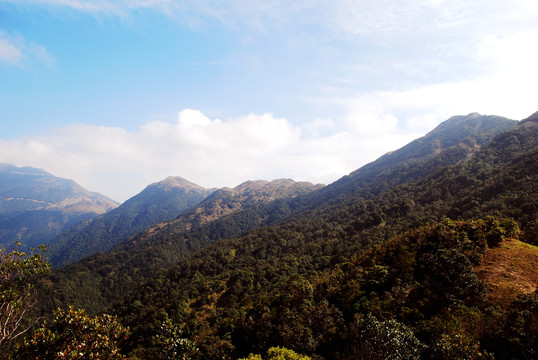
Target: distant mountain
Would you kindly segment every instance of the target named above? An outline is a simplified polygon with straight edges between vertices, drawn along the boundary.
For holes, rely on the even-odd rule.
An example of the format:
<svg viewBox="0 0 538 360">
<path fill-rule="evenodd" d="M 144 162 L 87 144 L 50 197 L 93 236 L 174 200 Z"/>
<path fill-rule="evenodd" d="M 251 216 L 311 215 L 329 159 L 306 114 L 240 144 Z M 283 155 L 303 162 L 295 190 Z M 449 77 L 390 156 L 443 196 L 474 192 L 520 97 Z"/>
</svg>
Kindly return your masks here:
<svg viewBox="0 0 538 360">
<path fill-rule="evenodd" d="M 52 264 L 58 267 L 98 252 L 104 252 L 123 240 L 158 223 L 176 218 L 184 211 L 198 204 L 214 190 L 201 187 L 180 177 L 167 177 L 166 179 L 148 186 L 141 192 L 112 211 L 85 222 L 76 225 L 60 234 L 50 242 L 48 255 Z"/>
<path fill-rule="evenodd" d="M 194 225 L 202 225 L 234 213 L 240 210 L 258 205 L 266 204 L 278 199 L 292 199 L 307 194 L 311 194 L 325 186 L 320 184 L 314 185 L 308 182 L 296 182 L 290 179 L 278 179 L 271 181 L 261 180 L 251 181 L 247 181 L 232 189 L 228 188 L 218 189 L 206 199 L 202 204 L 187 215 L 186 219 L 179 219 L 180 222 L 185 220 L 190 224 L 189 228 Z"/>
<path fill-rule="evenodd" d="M 313 194 L 324 186 L 320 184 L 315 185 L 308 182 L 298 182 L 288 179 L 279 179 L 271 181 L 261 180 L 247 181 L 234 188 L 222 188 L 215 191 L 197 206 L 189 210 L 175 220 L 160 224 L 136 235 L 119 244 L 112 250 L 132 251 L 132 250 L 145 252 L 164 246 L 163 252 L 170 253 L 176 261 L 185 256 L 185 251 L 190 252 L 197 250 L 214 241 L 224 238 L 237 236 L 253 228 L 275 222 L 289 214 L 289 210 L 283 210 L 279 205 L 286 205 L 287 201 L 306 194 Z M 170 243 L 171 236 L 176 240 Z"/>
<path fill-rule="evenodd" d="M 81 221 L 87 220 L 104 213 L 118 206 L 116 202 L 100 194 L 88 191 L 71 180 L 56 177 L 43 170 L 29 167 L 18 167 L 8 164 L 0 164 L 0 245 L 11 246 L 15 241 L 19 241 L 24 247 L 35 247 L 39 245 L 48 243 L 53 237 L 65 229 Z"/>
</svg>

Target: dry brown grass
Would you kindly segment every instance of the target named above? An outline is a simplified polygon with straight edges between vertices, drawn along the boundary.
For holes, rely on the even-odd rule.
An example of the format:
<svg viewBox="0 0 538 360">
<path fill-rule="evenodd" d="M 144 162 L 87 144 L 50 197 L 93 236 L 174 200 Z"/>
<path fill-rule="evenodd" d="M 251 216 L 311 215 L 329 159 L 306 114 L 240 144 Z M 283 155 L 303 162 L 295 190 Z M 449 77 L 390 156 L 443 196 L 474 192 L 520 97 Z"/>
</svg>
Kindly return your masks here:
<svg viewBox="0 0 538 360">
<path fill-rule="evenodd" d="M 492 302 L 504 305 L 508 304 L 518 295 L 534 292 L 538 286 L 538 247 L 513 239 L 507 239 L 501 243 L 498 247 L 487 250 L 481 265 L 475 268 L 475 272 L 478 274 L 479 278 L 487 283 L 488 287 L 488 297 Z"/>
</svg>

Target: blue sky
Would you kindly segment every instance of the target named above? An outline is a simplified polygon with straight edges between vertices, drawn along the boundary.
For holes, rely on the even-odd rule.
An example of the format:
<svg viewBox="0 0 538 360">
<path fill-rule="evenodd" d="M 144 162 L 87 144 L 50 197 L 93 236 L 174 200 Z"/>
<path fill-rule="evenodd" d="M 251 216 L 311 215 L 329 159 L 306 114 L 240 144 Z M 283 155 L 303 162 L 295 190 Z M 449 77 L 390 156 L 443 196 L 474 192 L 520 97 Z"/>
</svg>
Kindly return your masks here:
<svg viewBox="0 0 538 360">
<path fill-rule="evenodd" d="M 475 112 L 521 119 L 538 110 L 535 87 L 538 82 L 538 6 L 533 0 L 452 0 L 395 1 L 241 0 L 118 0 L 0 0 L 0 161 L 22 166 L 36 166 L 122 201 L 140 191 L 146 185 L 170 175 L 182 176 L 203 186 L 235 186 L 248 179 L 288 177 L 297 180 L 328 183 L 424 134 L 450 116 Z"/>
</svg>

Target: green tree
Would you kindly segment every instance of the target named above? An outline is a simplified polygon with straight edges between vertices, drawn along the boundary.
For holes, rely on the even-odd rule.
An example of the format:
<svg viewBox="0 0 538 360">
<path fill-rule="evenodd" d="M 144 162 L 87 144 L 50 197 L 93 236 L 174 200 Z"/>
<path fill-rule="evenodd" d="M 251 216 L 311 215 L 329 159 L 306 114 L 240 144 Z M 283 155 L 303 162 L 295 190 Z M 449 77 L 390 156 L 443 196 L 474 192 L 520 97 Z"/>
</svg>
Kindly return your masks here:
<svg viewBox="0 0 538 360">
<path fill-rule="evenodd" d="M 19 337 L 29 330 L 38 319 L 38 318 L 31 313 L 37 301 L 36 293 L 34 287 L 36 279 L 50 270 L 50 265 L 43 260 L 42 253 L 45 247 L 39 247 L 39 253 L 29 254 L 19 250 L 20 243 L 16 243 L 17 247 L 13 248 L 9 253 L 5 248 L 0 248 L 0 353 L 7 353 L 12 346 L 15 339 Z"/>
<path fill-rule="evenodd" d="M 88 316 L 84 311 L 69 306 L 69 310 L 58 309 L 50 322 L 46 322 L 18 347 L 15 353 L 15 359 L 66 359 L 70 360 L 83 359 L 116 360 L 125 358 L 120 352 L 119 343 L 126 338 L 128 330 L 117 321 L 116 317 L 105 314 L 93 317 Z"/>
<path fill-rule="evenodd" d="M 268 351 L 265 360 L 311 360 L 311 358 L 305 355 L 298 354 L 292 350 L 286 348 L 276 347 L 271 347 Z M 263 360 L 262 356 L 258 354 L 251 354 L 246 358 L 239 360 Z"/>
<path fill-rule="evenodd" d="M 470 360 L 489 360 L 494 359 L 492 355 L 486 352 L 480 350 L 480 345 L 478 342 L 459 334 L 443 334 L 439 340 L 431 347 L 433 353 L 431 358 L 441 360 L 461 359 Z"/>
<path fill-rule="evenodd" d="M 157 337 L 161 351 L 161 355 L 163 359 L 184 360 L 191 360 L 198 352 L 196 345 L 192 340 L 184 337 L 182 329 L 176 324 L 175 324 L 168 319 L 161 324 L 161 332 Z"/>
<path fill-rule="evenodd" d="M 412 330 L 405 325 L 395 320 L 378 321 L 375 316 L 368 314 L 364 317 L 357 316 L 352 327 L 352 347 L 353 359 L 384 360 L 402 360 L 419 359 L 424 346 L 415 336 Z"/>
</svg>

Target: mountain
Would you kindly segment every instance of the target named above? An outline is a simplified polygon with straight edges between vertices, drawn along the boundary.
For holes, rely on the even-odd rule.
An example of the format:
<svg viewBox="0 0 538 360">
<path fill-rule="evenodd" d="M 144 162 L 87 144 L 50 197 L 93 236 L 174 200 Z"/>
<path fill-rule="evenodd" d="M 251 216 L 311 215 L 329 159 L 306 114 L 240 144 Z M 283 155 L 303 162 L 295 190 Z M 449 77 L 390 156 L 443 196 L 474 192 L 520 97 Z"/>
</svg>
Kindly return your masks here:
<svg viewBox="0 0 538 360">
<path fill-rule="evenodd" d="M 197 208 L 184 219 L 177 221 L 186 220 L 189 224 L 187 231 L 193 226 L 200 226 L 234 213 L 243 209 L 251 209 L 257 205 L 264 205 L 278 199 L 293 199 L 306 194 L 312 193 L 324 187 L 320 184 L 314 185 L 307 182 L 296 182 L 290 179 L 277 179 L 270 181 L 263 180 L 249 181 L 245 182 L 232 189 L 228 188 L 223 188 L 216 191 L 205 200 L 201 206 Z"/>
<path fill-rule="evenodd" d="M 240 358 L 252 353 L 262 353 L 272 346 L 283 346 L 319 359 L 385 358 L 396 351 L 408 351 L 425 359 L 452 358 L 533 358 L 537 336 L 533 330 L 538 324 L 538 294 L 535 286 L 523 291 L 506 306 L 489 304 L 486 287 L 476 272 L 487 251 L 502 245 L 505 237 L 521 237 L 523 231 L 538 218 L 538 127 L 527 119 L 511 130 L 501 132 L 489 142 L 471 148 L 466 138 L 436 153 L 422 157 L 412 165 L 419 175 L 407 174 L 408 168 L 399 164 L 402 174 L 380 166 L 380 174 L 388 172 L 397 179 L 413 179 L 391 186 L 393 178 L 385 179 L 371 170 L 371 175 L 386 183 L 380 186 L 364 178 L 365 189 L 346 178 L 351 190 L 337 183 L 344 195 L 339 202 L 331 201 L 298 214 L 276 225 L 255 229 L 239 237 L 220 240 L 183 260 L 135 290 L 121 302 L 108 309 L 119 316 L 122 323 L 132 328 L 127 351 L 141 358 L 157 356 L 158 344 L 153 341 L 166 321 L 172 321 L 185 337 L 195 341 L 201 358 Z M 364 172 L 358 170 L 350 179 Z M 536 279 L 536 272 L 526 277 Z M 434 162 L 443 165 L 432 169 Z"/>
<path fill-rule="evenodd" d="M 19 241 L 24 247 L 35 247 L 39 245 L 48 243 L 53 237 L 76 223 L 93 218 L 115 208 L 118 204 L 112 200 L 100 194 L 88 191 L 71 180 L 56 177 L 43 170 L 29 167 L 18 167 L 8 164 L 0 164 L 0 245 L 11 246 L 15 241 Z"/>
<path fill-rule="evenodd" d="M 53 294 L 55 299 L 48 306 L 52 309 L 62 305 L 59 299 L 94 312 L 99 310 L 125 295 L 139 284 L 150 279 L 163 269 L 188 256 L 192 253 L 222 238 L 238 236 L 271 220 L 270 212 L 282 212 L 275 204 L 319 190 L 323 185 L 316 185 L 306 182 L 297 182 L 287 179 L 279 179 L 271 181 L 259 180 L 245 182 L 234 188 L 224 188 L 216 190 L 195 207 L 187 210 L 174 220 L 160 223 L 124 240 L 105 253 L 98 253 L 57 270 L 51 277 L 47 293 Z"/>
<path fill-rule="evenodd" d="M 187 211 L 176 220 L 159 224 L 120 243 L 105 254 L 98 254 L 66 268 L 63 272 L 54 274 L 55 294 L 60 298 L 69 299 L 68 302 L 91 311 L 96 311 L 130 291 L 138 283 L 148 280 L 160 270 L 222 239 L 237 237 L 252 229 L 262 226 L 273 225 L 302 214 L 306 224 L 320 213 L 331 214 L 344 220 L 353 216 L 348 206 L 362 208 L 375 196 L 396 186 L 415 181 L 444 167 L 467 159 L 493 136 L 517 125 L 517 121 L 499 117 L 483 117 L 471 114 L 463 117 L 453 117 L 425 136 L 396 151 L 386 155 L 336 182 L 325 187 L 304 183 L 294 183 L 288 180 L 246 182 L 233 189 L 219 189 L 209 196 L 198 206 Z M 376 224 L 383 216 L 375 209 L 354 219 L 358 227 L 360 219 L 367 224 Z M 93 286 L 87 286 L 87 279 L 92 279 Z M 52 309 L 60 305 L 54 299 Z M 455 141 L 455 134 L 459 134 L 460 142 Z M 432 149 L 428 154 L 423 148 Z M 470 148 L 469 143 L 477 144 Z"/>
<path fill-rule="evenodd" d="M 163 329 L 171 327 L 175 335 L 195 342 L 198 358 L 227 359 L 244 357 L 251 353 L 264 353 L 270 346 L 283 346 L 318 359 L 349 359 L 386 358 L 396 353 L 412 358 L 430 359 L 449 358 L 535 358 L 538 320 L 538 294 L 532 284 L 537 272 L 524 273 L 525 286 L 509 288 L 518 295 L 507 297 L 492 293 L 483 281 L 502 282 L 492 271 L 482 271 L 482 262 L 495 257 L 495 249 L 511 246 L 508 239 L 526 250 L 501 251 L 501 259 L 518 256 L 518 265 L 509 269 L 522 269 L 525 259 L 534 259 L 537 252 L 532 244 L 538 217 L 538 115 L 519 122 L 502 119 L 488 131 L 489 120 L 471 125 L 478 117 L 471 116 L 450 119 L 425 137 L 362 168 L 326 187 L 299 196 L 271 199 L 228 210 L 237 194 L 219 190 L 202 202 L 207 210 L 193 208 L 178 218 L 131 237 L 105 254 L 98 254 L 57 271 L 42 284 L 42 304 L 90 306 L 92 312 L 113 312 L 132 331 L 123 349 L 133 357 L 159 359 L 165 339 Z M 107 308 L 118 292 L 127 296 Z"/>
<path fill-rule="evenodd" d="M 186 210 L 198 204 L 214 190 L 204 188 L 179 177 L 168 177 L 164 180 L 149 185 L 142 192 L 131 198 L 115 209 L 107 213 L 85 222 L 80 223 L 60 234 L 49 243 L 49 255 L 51 263 L 55 266 L 59 267 L 97 252 L 103 252 L 109 249 L 126 238 L 163 221 L 174 219 Z"/>
<path fill-rule="evenodd" d="M 413 181 L 430 174 L 441 167 L 456 162 L 465 160 L 500 133 L 514 128 L 518 125 L 517 121 L 498 116 L 481 115 L 477 113 L 473 113 L 463 116 L 454 116 L 443 122 L 426 135 L 411 142 L 398 150 L 387 153 L 375 161 L 364 166 L 323 189 L 321 198 L 323 202 L 336 197 L 343 198 L 350 194 L 361 193 L 363 197 L 369 197 L 377 194 L 397 184 Z"/>
</svg>

